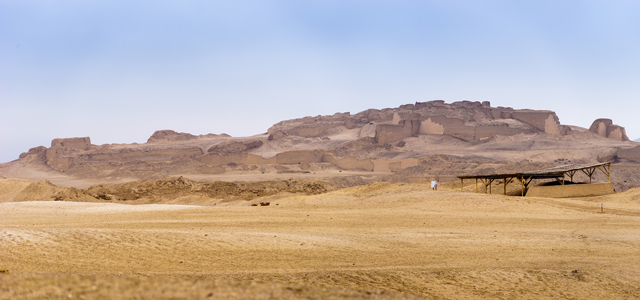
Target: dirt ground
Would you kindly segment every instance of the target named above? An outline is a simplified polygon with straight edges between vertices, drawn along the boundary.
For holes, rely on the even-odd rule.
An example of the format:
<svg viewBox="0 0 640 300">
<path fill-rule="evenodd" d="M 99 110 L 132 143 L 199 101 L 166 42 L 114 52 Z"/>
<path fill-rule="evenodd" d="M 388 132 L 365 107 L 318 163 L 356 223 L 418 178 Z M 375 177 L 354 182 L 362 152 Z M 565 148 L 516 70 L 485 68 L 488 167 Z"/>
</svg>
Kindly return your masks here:
<svg viewBox="0 0 640 300">
<path fill-rule="evenodd" d="M 634 189 L 624 193 L 587 199 L 560 199 L 528 198 L 432 190 L 427 183 L 403 184 L 375 183 L 317 195 L 281 194 L 262 198 L 269 206 L 252 206 L 245 200 L 221 202 L 217 205 L 124 204 L 54 201 L 0 202 L 0 270 L 0 299 L 379 299 L 639 299 L 640 292 L 640 193 Z M 599 211 L 603 202 L 605 206 L 604 214 Z"/>
</svg>

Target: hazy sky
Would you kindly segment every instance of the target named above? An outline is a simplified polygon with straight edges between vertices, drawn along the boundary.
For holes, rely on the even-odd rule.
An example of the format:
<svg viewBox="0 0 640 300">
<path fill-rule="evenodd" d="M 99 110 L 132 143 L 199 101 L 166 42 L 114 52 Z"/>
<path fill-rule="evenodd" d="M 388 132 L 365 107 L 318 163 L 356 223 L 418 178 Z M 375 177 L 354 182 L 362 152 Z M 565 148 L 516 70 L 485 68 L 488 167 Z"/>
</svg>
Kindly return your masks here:
<svg viewBox="0 0 640 300">
<path fill-rule="evenodd" d="M 89 136 L 94 144 L 145 142 L 155 130 L 168 129 L 195 134 L 218 133 L 245 136 L 262 133 L 278 121 L 312 115 L 390 107 L 438 99 L 450 102 L 463 100 L 490 101 L 493 106 L 555 110 L 562 123 L 587 127 L 597 118 L 606 117 L 625 127 L 630 138 L 640 138 L 640 1 L 426 1 L 298 1 L 72 1 L 44 1 L 0 0 L 0 163 L 17 159 L 19 154 L 39 145 L 49 146 L 53 138 Z"/>
</svg>

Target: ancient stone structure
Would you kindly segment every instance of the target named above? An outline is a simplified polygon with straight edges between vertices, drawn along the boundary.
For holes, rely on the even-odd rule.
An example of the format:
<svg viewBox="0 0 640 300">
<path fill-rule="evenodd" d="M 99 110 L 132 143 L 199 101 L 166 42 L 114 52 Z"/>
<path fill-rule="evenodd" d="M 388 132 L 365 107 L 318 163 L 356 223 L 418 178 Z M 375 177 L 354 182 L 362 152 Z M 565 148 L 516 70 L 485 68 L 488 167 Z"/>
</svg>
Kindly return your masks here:
<svg viewBox="0 0 640 300">
<path fill-rule="evenodd" d="M 410 137 L 426 134 L 443 135 L 449 135 L 470 142 L 477 142 L 496 135 L 504 135 L 529 134 L 538 132 L 553 135 L 565 135 L 570 130 L 567 126 L 561 125 L 556 114 L 552 111 L 522 110 L 516 110 L 506 107 L 491 107 L 488 101 L 481 102 L 461 101 L 448 104 L 441 100 L 403 105 L 397 108 L 380 110 L 370 109 L 354 115 L 347 113 L 336 114 L 329 116 L 308 117 L 280 122 L 269 129 L 270 139 L 277 139 L 287 135 L 306 137 L 320 137 L 339 127 L 349 130 L 375 124 L 375 140 L 380 144 L 387 144 Z"/>
<path fill-rule="evenodd" d="M 19 156 L 22 162 L 42 166 L 77 177 L 136 178 L 150 179 L 179 174 L 218 174 L 238 172 L 270 173 L 306 173 L 327 170 L 350 170 L 392 173 L 398 175 L 410 168 L 417 168 L 420 157 L 415 145 L 428 145 L 427 141 L 438 140 L 458 145 L 479 146 L 490 143 L 494 137 L 530 134 L 548 135 L 552 140 L 571 131 L 567 126 L 562 125 L 553 111 L 517 110 L 507 107 L 491 107 L 489 102 L 458 101 L 448 104 L 441 100 L 402 105 L 396 108 L 370 109 L 354 114 L 348 112 L 325 116 L 307 117 L 279 122 L 268 129 L 268 135 L 257 135 L 250 138 L 232 138 L 225 134 L 195 135 L 168 130 L 155 131 L 145 144 L 115 145 L 93 145 L 88 137 L 54 139 L 49 148 L 43 146 L 32 148 Z M 597 157 L 602 161 L 640 162 L 640 149 L 617 145 Z M 623 128 L 606 119 L 598 119 L 591 127 L 591 131 L 602 136 L 622 141 L 628 140 Z M 414 140 L 410 137 L 421 137 Z"/>
<path fill-rule="evenodd" d="M 620 141 L 630 141 L 626 134 L 625 128 L 621 126 L 613 124 L 612 120 L 610 119 L 601 118 L 594 121 L 588 130 L 597 134 L 602 137 L 614 139 Z"/>
<path fill-rule="evenodd" d="M 88 150 L 91 145 L 90 138 L 88 137 L 78 137 L 76 138 L 60 138 L 52 140 L 51 147 L 47 149 L 45 155 L 47 164 L 54 169 L 63 172 L 69 169 L 73 164 L 74 153 L 79 151 Z"/>
<path fill-rule="evenodd" d="M 51 145 L 52 149 L 53 147 L 68 148 L 78 150 L 86 150 L 91 144 L 90 137 L 78 137 L 76 138 L 57 138 L 52 140 Z"/>
</svg>

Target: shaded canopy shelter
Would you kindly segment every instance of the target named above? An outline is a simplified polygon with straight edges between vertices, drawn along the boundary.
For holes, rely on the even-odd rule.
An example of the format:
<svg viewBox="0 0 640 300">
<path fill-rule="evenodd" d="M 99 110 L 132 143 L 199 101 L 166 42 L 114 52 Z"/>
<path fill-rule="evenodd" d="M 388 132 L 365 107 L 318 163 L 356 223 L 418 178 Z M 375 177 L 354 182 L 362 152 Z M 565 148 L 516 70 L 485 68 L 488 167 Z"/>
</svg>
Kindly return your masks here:
<svg viewBox="0 0 640 300">
<path fill-rule="evenodd" d="M 466 179 L 476 179 L 476 194 L 478 191 L 478 179 L 485 185 L 485 192 L 488 190 L 491 194 L 491 184 L 496 180 L 503 180 L 504 193 L 506 196 L 506 186 L 516 178 L 522 184 L 522 196 L 524 196 L 525 191 L 533 179 L 545 179 L 554 178 L 563 185 L 565 182 L 564 177 L 568 176 L 571 182 L 576 172 L 581 171 L 589 177 L 589 183 L 591 183 L 593 175 L 596 170 L 601 170 L 607 177 L 609 183 L 610 181 L 610 162 L 605 163 L 577 165 L 571 164 L 535 171 L 522 172 L 484 175 L 479 175 L 457 176 L 461 181 L 461 191 L 463 191 L 464 181 Z"/>
</svg>

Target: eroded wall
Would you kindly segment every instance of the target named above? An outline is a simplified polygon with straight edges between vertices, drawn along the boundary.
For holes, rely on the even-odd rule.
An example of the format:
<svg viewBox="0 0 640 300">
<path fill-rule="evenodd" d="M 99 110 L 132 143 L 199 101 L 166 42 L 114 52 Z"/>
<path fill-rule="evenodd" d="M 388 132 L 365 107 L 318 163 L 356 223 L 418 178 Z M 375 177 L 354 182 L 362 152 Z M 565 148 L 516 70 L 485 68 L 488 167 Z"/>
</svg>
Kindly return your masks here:
<svg viewBox="0 0 640 300">
<path fill-rule="evenodd" d="M 629 141 L 629 138 L 627 137 L 625 128 L 621 126 L 613 124 L 612 120 L 610 119 L 601 118 L 594 121 L 588 130 L 597 134 L 602 137 L 609 138 L 620 141 Z"/>
<path fill-rule="evenodd" d="M 560 185 L 552 186 L 533 186 L 529 188 L 525 196 L 527 197 L 563 198 L 576 197 L 586 197 L 612 194 L 616 193 L 612 183 L 608 182 L 609 183 L 583 184 Z"/>
<path fill-rule="evenodd" d="M 77 137 L 73 138 L 59 138 L 53 139 L 51 143 L 51 147 L 57 147 L 74 149 L 79 150 L 84 150 L 88 149 L 91 145 L 90 137 Z"/>
</svg>

